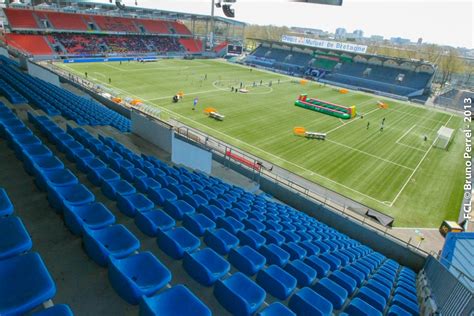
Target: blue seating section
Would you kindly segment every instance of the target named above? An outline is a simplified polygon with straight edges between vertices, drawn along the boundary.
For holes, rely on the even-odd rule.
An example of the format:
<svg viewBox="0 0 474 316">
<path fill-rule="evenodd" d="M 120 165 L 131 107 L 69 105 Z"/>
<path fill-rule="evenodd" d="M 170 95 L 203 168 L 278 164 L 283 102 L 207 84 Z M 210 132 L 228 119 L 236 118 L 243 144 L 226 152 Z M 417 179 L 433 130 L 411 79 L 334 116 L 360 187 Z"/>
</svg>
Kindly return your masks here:
<svg viewBox="0 0 474 316">
<path fill-rule="evenodd" d="M 56 287 L 54 281 L 39 254 L 35 252 L 30 252 L 33 244 L 27 229 L 20 218 L 14 215 L 14 207 L 5 189 L 0 187 L 0 315 L 22 315 L 27 313 L 53 298 L 56 293 Z M 31 131 L 22 123 L 10 109 L 0 102 L 0 136 L 7 139 L 9 146 L 20 154 L 24 147 L 33 146 L 27 142 L 22 142 L 22 135 L 34 135 Z M 73 315 L 68 306 L 64 305 L 58 305 L 34 314 L 37 315 Z M 68 312 L 60 314 L 58 310 L 64 310 Z"/>
<path fill-rule="evenodd" d="M 342 62 L 338 68 L 334 68 L 335 62 L 333 66 L 329 68 L 318 68 L 318 77 L 335 84 L 348 85 L 368 91 L 378 91 L 394 95 L 423 99 L 423 91 L 428 85 L 433 75 L 425 72 L 417 72 L 409 70 L 365 63 L 353 62 Z M 309 74 L 314 68 L 312 64 L 313 56 L 308 53 L 302 53 L 278 48 L 259 46 L 251 54 L 246 57 L 245 62 L 251 65 L 255 65 L 285 72 L 294 75 L 298 75 Z M 402 81 L 398 83 L 397 78 L 400 73 L 404 76 Z M 367 68 L 371 68 L 370 74 L 363 74 Z"/>
<path fill-rule="evenodd" d="M 172 260 L 181 261 L 184 269 L 191 278 L 204 286 L 212 288 L 215 298 L 226 310 L 236 315 L 325 315 L 333 312 L 350 314 L 365 305 L 376 312 L 385 313 L 390 309 L 416 314 L 418 310 L 415 282 L 415 273 L 328 226 L 288 206 L 271 201 L 266 197 L 253 194 L 213 177 L 179 167 L 171 167 L 151 156 L 138 155 L 110 137 L 94 136 L 82 128 L 67 127 L 65 131 L 46 117 L 29 115 L 29 120 L 90 179 L 109 199 L 116 201 L 119 211 L 130 217 L 134 217 L 134 222 L 145 235 L 155 238 L 160 249 Z M 73 233 L 82 236 L 86 251 L 94 261 L 108 269 L 110 282 L 120 297 L 131 304 L 139 304 L 141 315 L 174 315 L 173 311 L 188 312 L 192 309 L 192 315 L 211 315 L 209 308 L 183 285 L 168 285 L 174 279 L 167 267 L 150 252 L 139 252 L 141 242 L 124 226 L 115 224 L 115 217 L 105 206 L 96 202 L 92 193 L 78 181 L 74 183 L 70 174 L 56 171 L 57 177 L 49 177 L 49 170 L 66 170 L 47 147 L 41 144 L 18 145 L 27 148 L 19 153 L 31 174 L 42 181 L 53 207 L 64 214 L 66 224 Z M 278 301 L 268 306 L 263 303 L 268 298 L 269 302 Z M 18 128 L 14 123 L 5 130 Z"/>
<path fill-rule="evenodd" d="M 9 89 L 10 93 L 3 92 L 8 96 L 13 97 L 16 103 L 25 103 L 24 96 L 30 102 L 44 111 L 49 115 L 56 115 L 60 114 L 68 119 L 73 120 L 80 125 L 110 125 L 123 132 L 130 132 L 130 120 L 98 103 L 95 101 L 81 97 L 72 93 L 65 89 L 61 88 L 39 79 L 18 71 L 16 67 L 9 63 L 4 62 L 0 63 L 0 76 L 9 85 L 4 87 Z M 2 61 L 7 59 L 3 57 L 0 57 Z M 15 89 L 15 91 L 10 90 Z"/>
</svg>

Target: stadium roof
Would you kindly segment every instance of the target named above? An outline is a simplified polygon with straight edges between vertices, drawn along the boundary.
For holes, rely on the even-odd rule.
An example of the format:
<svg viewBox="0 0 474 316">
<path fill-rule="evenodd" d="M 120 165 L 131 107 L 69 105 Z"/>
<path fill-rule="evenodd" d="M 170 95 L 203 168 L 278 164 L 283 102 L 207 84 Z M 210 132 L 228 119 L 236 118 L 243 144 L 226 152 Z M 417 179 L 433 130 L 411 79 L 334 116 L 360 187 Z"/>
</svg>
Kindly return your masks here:
<svg viewBox="0 0 474 316">
<path fill-rule="evenodd" d="M 69 1 L 59 0 L 49 5 L 44 2 L 39 2 L 31 9 L 40 9 L 55 10 L 73 12 L 79 12 L 87 10 L 87 13 L 92 13 L 121 16 L 128 16 L 137 15 L 143 17 L 148 17 L 165 19 L 186 20 L 210 20 L 212 16 L 208 15 L 171 11 L 131 6 L 126 6 L 125 9 L 119 10 L 116 5 L 111 3 L 107 0 L 102 2 L 98 1 L 68 0 Z M 228 24 L 240 26 L 245 26 L 246 23 L 239 21 L 218 16 L 214 16 L 215 21 L 219 21 Z M 16 7 L 29 8 L 31 7 L 21 3 L 13 3 L 9 6 Z"/>
<path fill-rule="evenodd" d="M 359 55 L 379 58 L 385 60 L 395 60 L 401 62 L 408 62 L 420 65 L 429 65 L 434 68 L 435 66 L 431 63 L 427 61 L 411 59 L 393 57 L 367 53 L 355 52 L 343 51 L 334 49 L 330 49 L 317 47 L 313 47 L 305 45 L 283 42 L 281 41 L 267 40 L 255 38 L 248 38 L 248 40 L 252 40 L 258 42 L 272 44 L 276 44 L 282 46 L 293 47 L 297 47 L 301 49 L 307 49 L 313 51 L 322 51 L 331 52 L 337 54 L 351 56 L 355 56 Z"/>
</svg>

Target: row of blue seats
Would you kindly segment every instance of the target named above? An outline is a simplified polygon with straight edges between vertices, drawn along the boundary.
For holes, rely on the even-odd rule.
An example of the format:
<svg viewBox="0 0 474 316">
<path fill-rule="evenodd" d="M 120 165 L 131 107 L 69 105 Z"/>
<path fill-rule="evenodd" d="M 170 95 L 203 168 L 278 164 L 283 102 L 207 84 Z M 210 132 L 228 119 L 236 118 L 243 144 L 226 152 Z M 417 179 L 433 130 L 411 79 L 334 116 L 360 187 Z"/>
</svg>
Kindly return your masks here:
<svg viewBox="0 0 474 316">
<path fill-rule="evenodd" d="M 0 79 L 0 93 L 4 95 L 12 104 L 20 104 L 27 103 L 27 100 L 13 88 L 6 82 L 2 79 Z"/>
<path fill-rule="evenodd" d="M 55 210 L 64 214 L 65 225 L 75 234 L 82 236 L 86 252 L 97 264 L 108 268 L 108 276 L 111 284 L 121 298 L 131 304 L 140 304 L 141 315 L 186 315 L 194 312 L 198 315 L 210 315 L 210 310 L 188 289 L 183 285 L 177 285 L 157 294 L 157 292 L 169 286 L 172 276 L 168 268 L 150 252 L 138 252 L 141 242 L 125 226 L 115 223 L 115 217 L 109 209 L 101 203 L 95 202 L 95 196 L 84 186 L 80 184 L 76 176 L 62 166 L 50 171 L 38 170 L 37 166 L 44 164 L 42 160 L 33 161 L 33 172 L 36 176 L 36 183 L 40 189 L 47 190 L 50 203 Z M 36 116 L 29 114 L 29 119 L 45 133 L 49 140 L 57 146 L 58 150 L 66 154 L 68 160 L 77 163 L 84 158 L 76 142 L 65 137 L 67 133 L 60 133 L 56 124 L 43 116 Z M 176 302 L 180 302 L 179 306 L 173 306 Z M 49 159 L 58 159 L 50 156 Z M 87 168 L 86 170 L 96 170 Z"/>
<path fill-rule="evenodd" d="M 128 215 L 134 217 L 138 227 L 148 234 L 153 236 L 158 234 L 159 239 L 167 240 L 168 236 L 161 231 L 173 228 L 175 224 L 175 220 L 183 220 L 183 225 L 187 228 L 194 234 L 198 236 L 205 235 L 204 239 L 209 246 L 224 256 L 230 251 L 233 255 L 229 255 L 229 261 L 235 265 L 251 271 L 254 275 L 259 269 L 254 266 L 262 268 L 265 263 L 274 264 L 264 272 L 258 274 L 258 276 L 265 275 L 272 275 L 272 277 L 257 277 L 257 283 L 262 285 L 266 284 L 267 291 L 283 299 L 289 296 L 289 292 L 278 292 L 278 286 L 269 286 L 274 275 L 281 275 L 282 270 L 275 265 L 284 265 L 289 261 L 289 256 L 283 260 L 278 256 L 286 252 L 275 245 L 263 246 L 265 237 L 260 236 L 255 230 L 262 232 L 271 240 L 277 243 L 286 237 L 280 235 L 281 239 L 275 238 L 279 233 L 268 234 L 263 231 L 263 227 L 257 228 L 260 223 L 254 219 L 238 218 L 244 221 L 249 226 L 256 229 L 237 234 L 238 238 L 222 230 L 211 231 L 216 227 L 216 223 L 211 219 L 201 214 L 195 214 L 192 206 L 182 201 L 179 203 L 173 196 L 173 204 L 169 200 L 165 200 L 163 205 L 165 212 L 158 210 L 151 210 L 154 206 L 152 201 L 146 203 L 148 206 L 136 210 Z M 187 269 L 188 273 L 199 280 L 204 284 L 209 285 L 219 280 L 216 279 L 228 273 L 228 263 L 209 251 L 202 250 L 196 253 L 197 258 L 201 261 L 199 266 L 194 265 L 193 269 Z M 193 251 L 200 245 L 199 241 L 194 235 L 194 237 L 185 230 L 175 229 L 172 238 L 163 243 L 173 242 L 173 237 L 176 244 L 176 249 L 167 253 L 177 259 L 184 257 L 184 263 L 197 260 L 193 258 L 193 254 L 189 255 L 185 251 Z M 88 144 L 87 139 L 91 139 L 91 135 L 81 129 L 70 129 L 70 131 L 78 140 Z M 143 177 L 139 174 L 144 172 L 139 169 L 135 168 L 133 172 L 126 172 L 122 169 L 115 170 L 125 176 L 132 174 L 136 175 L 134 179 L 130 179 L 136 183 L 143 183 Z M 211 213 L 213 218 L 217 217 L 217 222 L 222 219 L 224 221 L 232 219 L 236 223 L 243 226 L 239 229 L 244 229 L 244 225 L 231 216 L 227 218 L 217 215 L 220 211 L 223 216 L 225 213 L 215 205 L 209 205 L 217 210 Z M 306 264 L 303 262 L 297 261 L 288 266 L 290 270 L 297 274 L 298 269 Z M 124 150 L 118 143 L 112 144 L 113 140 L 101 138 L 113 148 L 120 150 Z M 340 260 L 332 256 L 333 260 L 328 262 L 337 268 L 341 266 Z M 314 254 L 319 253 L 319 249 L 313 245 L 306 244 L 308 249 Z M 152 182 L 151 190 L 162 185 L 158 182 L 148 178 L 147 182 Z M 212 270 L 214 278 L 201 271 L 206 268 Z M 249 244 L 238 249 L 239 253 L 233 248 L 237 246 L 239 242 Z M 286 248 L 290 251 L 293 250 L 295 246 L 301 248 L 303 251 L 307 251 L 296 244 Z M 207 266 L 203 263 L 213 261 L 217 264 L 212 267 Z M 240 252 L 245 254 L 241 260 L 245 262 L 240 264 L 239 259 L 231 259 L 233 258 L 239 258 Z M 263 254 L 254 251 L 252 248 L 262 249 Z M 300 281 L 308 276 L 300 273 Z M 206 209 L 205 204 L 197 205 L 199 212 L 199 207 Z M 180 248 L 181 244 L 186 244 L 189 248 Z M 235 213 L 236 209 L 227 208 L 230 212 Z M 189 199 L 190 203 L 196 203 L 196 199 Z M 208 202 L 200 196 L 200 202 Z M 249 258 L 255 259 L 255 264 L 247 259 Z M 348 260 L 346 256 L 341 256 L 342 260 Z M 213 238 L 213 234 L 220 233 L 217 237 Z M 229 240 L 228 246 L 222 243 Z M 157 167 L 162 167 L 161 163 L 157 163 Z M 152 174 L 152 169 L 148 168 L 148 172 Z M 246 214 L 241 211 L 236 211 L 242 214 Z M 90 149 L 94 150 L 92 143 Z M 147 198 L 141 195 L 143 200 Z M 299 238 L 298 234 L 293 235 Z M 147 193 L 146 188 L 143 193 Z M 305 237 L 311 236 L 309 233 Z M 331 249 L 328 245 L 326 249 Z M 97 145 L 96 142 L 90 142 Z M 351 253 L 350 257 L 355 254 Z M 321 239 L 321 235 L 317 236 Z"/>
<path fill-rule="evenodd" d="M 0 315 L 21 315 L 30 311 L 42 304 L 49 305 L 48 301 L 52 299 L 56 292 L 56 285 L 39 254 L 35 252 L 30 252 L 33 244 L 28 232 L 21 219 L 14 215 L 14 207 L 4 189 L 0 187 L 0 305 Z M 15 138 L 20 130 L 24 132 L 28 130 L 25 126 L 20 126 L 24 129 L 17 128 L 21 125 L 12 111 L 0 102 L 0 136 L 7 138 L 11 148 L 16 145 Z M 38 316 L 61 316 L 74 315 L 67 305 L 59 304 L 45 309 L 32 314 Z"/>
<path fill-rule="evenodd" d="M 244 221 L 245 224 L 240 223 L 239 221 L 234 221 L 236 226 L 240 224 L 242 229 L 244 228 L 244 224 L 248 228 L 249 224 L 251 227 L 259 232 L 263 231 L 263 227 L 257 228 L 260 223 L 254 219 L 250 219 L 254 221 L 252 222 L 244 217 L 239 218 L 239 217 L 236 218 L 239 220 Z M 416 291 L 414 296 L 412 296 L 412 300 L 415 304 L 412 309 L 412 310 L 415 314 L 417 310 L 416 301 Z M 277 239 L 279 238 L 274 239 L 275 234 L 267 234 L 270 232 L 264 232 L 265 236 L 272 236 L 268 239 L 273 240 L 282 240 L 285 238 Z M 259 214 L 260 216 L 261 217 L 257 217 L 260 221 L 265 220 L 263 215 L 260 215 L 265 212 L 260 209 L 260 213 L 255 213 L 255 215 Z M 411 283 L 412 295 L 414 289 L 413 285 L 415 281 L 412 278 Z M 188 215 L 184 215 L 185 217 L 185 221 L 183 221 L 183 224 L 186 225 L 186 223 L 191 221 L 186 221 Z M 231 213 L 235 214 L 236 210 L 228 209 Z M 298 245 L 291 245 L 293 246 L 292 248 L 286 248 L 289 249 L 294 249 L 294 247 L 295 246 L 298 247 Z M 202 230 L 197 232 L 198 236 L 200 232 L 202 235 Z M 194 226 L 189 226 L 190 230 Z M 244 214 L 243 212 L 237 211 L 239 213 Z M 283 226 L 287 223 L 282 222 Z M 236 233 L 235 231 L 231 231 L 232 233 Z M 110 146 L 114 147 L 111 143 Z M 274 223 L 277 225 L 282 226 L 276 223 Z M 410 273 L 414 274 L 411 270 Z M 272 226 L 273 229 L 276 226 Z M 193 230 L 194 233 L 197 230 Z M 218 250 L 222 248 L 217 248 Z M 405 267 L 404 269 L 408 271 Z M 225 218 L 226 217 L 221 217 L 221 218 Z M 218 218 L 218 222 L 219 220 L 220 218 Z M 308 234 L 304 235 L 308 236 Z M 321 238 L 321 236 L 317 237 Z M 300 233 L 301 235 L 301 232 L 297 232 Z M 211 213 L 214 214 L 216 213 Z M 209 226 L 212 227 L 214 226 Z"/>
<path fill-rule="evenodd" d="M 14 66 L 3 62 L 0 66 L 0 75 L 14 88 L 22 94 L 33 104 L 37 106 L 49 115 L 57 115 L 61 114 L 65 117 L 75 121 L 80 125 L 110 125 L 123 132 L 130 132 L 130 120 L 98 103 L 94 101 L 76 95 L 66 90 L 39 79 L 23 73 Z M 6 58 L 0 57 L 2 61 Z"/>
</svg>

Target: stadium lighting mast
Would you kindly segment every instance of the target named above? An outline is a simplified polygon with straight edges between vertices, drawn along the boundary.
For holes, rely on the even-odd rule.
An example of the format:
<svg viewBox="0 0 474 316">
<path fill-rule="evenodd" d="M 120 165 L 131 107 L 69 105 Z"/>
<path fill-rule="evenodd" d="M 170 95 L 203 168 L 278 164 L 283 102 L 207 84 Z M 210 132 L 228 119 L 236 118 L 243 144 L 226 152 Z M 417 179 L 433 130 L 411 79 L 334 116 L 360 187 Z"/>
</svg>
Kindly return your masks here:
<svg viewBox="0 0 474 316">
<path fill-rule="evenodd" d="M 211 0 L 211 30 L 209 38 L 210 38 L 210 47 L 213 48 L 214 46 L 215 23 L 215 7 L 220 8 L 222 7 L 223 11 L 223 12 L 227 17 L 234 18 L 235 14 L 234 9 L 230 8 L 232 4 L 237 2 L 237 0 L 216 0 Z"/>
</svg>

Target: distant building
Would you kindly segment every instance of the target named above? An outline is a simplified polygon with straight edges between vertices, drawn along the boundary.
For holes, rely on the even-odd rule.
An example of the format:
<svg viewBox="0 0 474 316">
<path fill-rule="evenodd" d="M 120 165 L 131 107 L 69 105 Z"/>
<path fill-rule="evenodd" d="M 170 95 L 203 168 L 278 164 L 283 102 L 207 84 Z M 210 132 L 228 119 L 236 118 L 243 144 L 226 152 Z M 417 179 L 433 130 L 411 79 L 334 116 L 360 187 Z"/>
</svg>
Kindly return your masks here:
<svg viewBox="0 0 474 316">
<path fill-rule="evenodd" d="M 309 28 L 299 27 L 291 27 L 291 31 L 296 32 L 294 33 L 307 34 L 318 35 L 326 33 L 326 32 L 320 29 Z"/>
<path fill-rule="evenodd" d="M 352 32 L 354 38 L 357 39 L 362 39 L 364 34 L 365 33 L 361 30 L 354 30 L 353 34 Z"/>
<path fill-rule="evenodd" d="M 418 38 L 417 44 L 420 45 L 423 43 L 423 39 L 422 38 Z"/>
<path fill-rule="evenodd" d="M 346 37 L 347 33 L 346 29 L 344 28 L 337 28 L 335 32 L 335 38 L 338 39 L 344 39 Z"/>
<path fill-rule="evenodd" d="M 410 39 L 403 38 L 399 37 L 391 37 L 390 40 L 391 43 L 395 45 L 406 45 L 410 43 L 411 42 Z"/>
<path fill-rule="evenodd" d="M 385 41 L 384 40 L 384 37 L 380 35 L 372 35 L 370 38 L 371 41 L 376 43 L 381 42 Z"/>
</svg>

